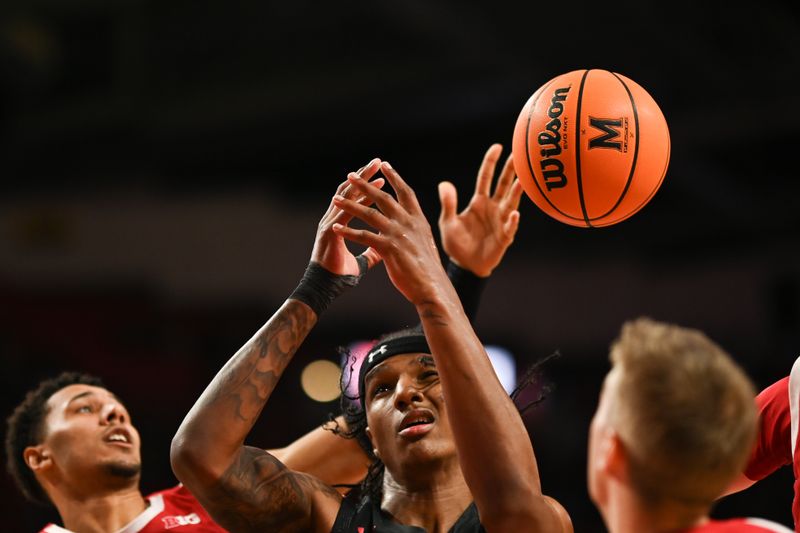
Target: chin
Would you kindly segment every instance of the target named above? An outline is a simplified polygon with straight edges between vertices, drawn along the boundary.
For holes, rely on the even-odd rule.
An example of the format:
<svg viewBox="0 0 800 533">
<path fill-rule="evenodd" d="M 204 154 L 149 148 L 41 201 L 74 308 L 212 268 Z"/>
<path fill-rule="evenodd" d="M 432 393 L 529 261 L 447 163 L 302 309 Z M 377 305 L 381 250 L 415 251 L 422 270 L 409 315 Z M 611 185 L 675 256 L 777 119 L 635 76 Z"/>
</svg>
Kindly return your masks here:
<svg viewBox="0 0 800 533">
<path fill-rule="evenodd" d="M 141 472 L 141 462 L 110 462 L 105 465 L 106 471 L 111 475 L 118 478 L 127 479 L 132 479 L 138 477 Z"/>
</svg>

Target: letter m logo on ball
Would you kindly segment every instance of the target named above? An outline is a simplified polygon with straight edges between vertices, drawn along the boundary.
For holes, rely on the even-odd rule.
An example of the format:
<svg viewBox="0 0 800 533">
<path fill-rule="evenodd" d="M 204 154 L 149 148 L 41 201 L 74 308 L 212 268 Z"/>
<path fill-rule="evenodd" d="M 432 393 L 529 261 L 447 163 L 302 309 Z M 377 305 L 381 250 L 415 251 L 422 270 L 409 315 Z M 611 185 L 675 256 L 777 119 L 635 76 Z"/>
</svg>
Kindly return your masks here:
<svg viewBox="0 0 800 533">
<path fill-rule="evenodd" d="M 622 126 L 623 118 L 611 119 L 589 117 L 589 125 L 603 133 L 589 140 L 589 149 L 602 148 L 621 150 L 622 144 L 620 140 L 613 140 L 619 138 L 620 133 L 618 129 Z"/>
</svg>

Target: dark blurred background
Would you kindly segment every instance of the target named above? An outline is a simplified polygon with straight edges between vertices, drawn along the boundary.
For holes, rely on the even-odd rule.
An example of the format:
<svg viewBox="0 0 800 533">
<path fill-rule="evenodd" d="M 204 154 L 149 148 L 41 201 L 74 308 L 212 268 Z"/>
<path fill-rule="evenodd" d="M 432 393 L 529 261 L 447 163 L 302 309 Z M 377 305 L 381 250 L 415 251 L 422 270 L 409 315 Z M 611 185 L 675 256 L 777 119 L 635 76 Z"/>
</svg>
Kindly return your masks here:
<svg viewBox="0 0 800 533">
<path fill-rule="evenodd" d="M 181 419 L 216 371 L 286 298 L 304 271 L 318 220 L 345 174 L 377 155 L 391 162 L 415 188 L 432 222 L 438 215 L 437 181 L 454 180 L 464 207 L 484 151 L 493 141 L 509 146 L 516 117 L 530 94 L 553 76 L 579 68 L 602 68 L 625 74 L 646 88 L 663 109 L 672 134 L 672 158 L 664 185 L 649 205 L 629 221 L 601 230 L 581 230 L 551 220 L 524 197 L 517 240 L 487 289 L 475 326 L 484 340 L 511 349 L 521 369 L 557 349 L 564 355 L 546 367 L 543 378 L 556 388 L 526 420 L 539 458 L 544 490 L 571 511 L 577 532 L 604 530 L 584 488 L 587 430 L 607 364 L 607 348 L 623 321 L 642 314 L 702 329 L 732 353 L 761 388 L 787 374 L 800 350 L 800 255 L 798 237 L 800 181 L 793 165 L 800 141 L 797 83 L 800 79 L 800 18 L 797 1 L 752 3 L 624 1 L 611 3 L 469 2 L 221 2 L 125 0 L 5 0 L 0 6 L 0 340 L 3 416 L 41 379 L 72 368 L 100 375 L 126 402 L 143 437 L 145 493 L 175 484 L 168 462 L 169 442 Z M 331 307 L 292 363 L 249 442 L 264 447 L 282 446 L 324 420 L 337 404 L 312 402 L 300 389 L 299 374 L 312 359 L 336 360 L 336 347 L 416 322 L 414 311 L 391 287 L 381 267 Z M 787 467 L 767 481 L 717 506 L 716 516 L 758 515 L 791 525 L 792 473 Z M 35 531 L 55 516 L 26 504 L 5 475 L 0 488 L 5 531 Z"/>
</svg>

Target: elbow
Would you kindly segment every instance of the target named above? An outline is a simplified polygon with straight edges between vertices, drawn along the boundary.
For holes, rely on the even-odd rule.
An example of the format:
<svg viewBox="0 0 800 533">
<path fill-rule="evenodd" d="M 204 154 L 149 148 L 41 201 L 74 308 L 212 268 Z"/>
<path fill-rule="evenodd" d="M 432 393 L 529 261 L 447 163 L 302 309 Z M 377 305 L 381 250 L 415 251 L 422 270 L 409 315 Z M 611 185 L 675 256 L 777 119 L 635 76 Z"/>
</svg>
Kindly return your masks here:
<svg viewBox="0 0 800 533">
<path fill-rule="evenodd" d="M 186 484 L 188 475 L 193 470 L 192 465 L 197 463 L 197 459 L 196 455 L 188 444 L 184 435 L 180 431 L 172 438 L 170 449 L 170 461 L 171 467 L 175 475 L 182 483 Z"/>
<path fill-rule="evenodd" d="M 200 479 L 213 477 L 212 473 L 207 469 L 210 463 L 209 459 L 203 451 L 202 448 L 192 444 L 192 439 L 189 439 L 180 429 L 177 434 L 173 437 L 170 448 L 170 462 L 173 472 L 179 481 L 188 487 L 192 486 Z"/>
</svg>

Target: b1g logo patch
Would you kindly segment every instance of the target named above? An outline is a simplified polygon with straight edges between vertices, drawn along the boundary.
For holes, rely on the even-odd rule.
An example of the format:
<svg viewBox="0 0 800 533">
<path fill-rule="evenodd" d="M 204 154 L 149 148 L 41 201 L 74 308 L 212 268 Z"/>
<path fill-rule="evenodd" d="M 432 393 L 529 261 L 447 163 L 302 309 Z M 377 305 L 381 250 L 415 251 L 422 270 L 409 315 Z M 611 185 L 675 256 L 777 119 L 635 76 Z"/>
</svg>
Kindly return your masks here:
<svg viewBox="0 0 800 533">
<path fill-rule="evenodd" d="M 199 524 L 201 522 L 201 518 L 195 513 L 190 514 L 181 516 L 171 516 L 163 517 L 162 520 L 165 529 L 170 529 L 182 526 Z"/>
</svg>

